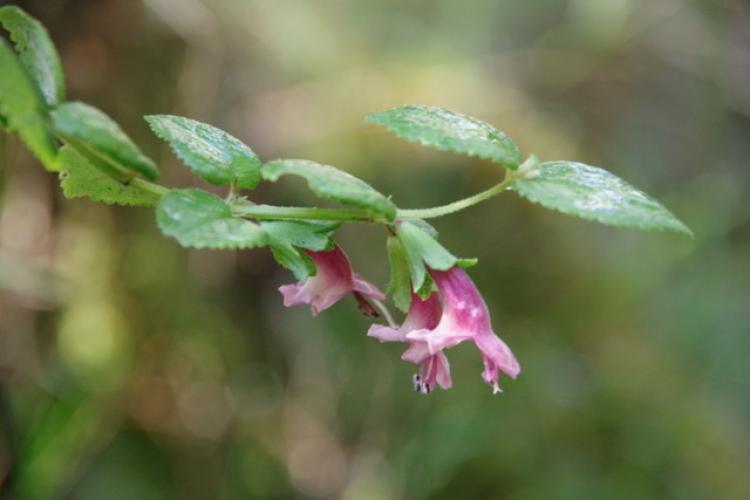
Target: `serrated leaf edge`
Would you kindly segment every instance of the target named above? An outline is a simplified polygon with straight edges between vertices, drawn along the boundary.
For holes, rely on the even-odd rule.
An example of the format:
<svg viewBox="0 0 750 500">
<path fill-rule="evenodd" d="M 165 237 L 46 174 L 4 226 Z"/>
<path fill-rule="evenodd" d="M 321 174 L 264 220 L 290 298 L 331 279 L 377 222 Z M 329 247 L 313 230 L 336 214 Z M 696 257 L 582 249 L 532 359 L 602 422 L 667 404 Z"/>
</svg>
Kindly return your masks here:
<svg viewBox="0 0 750 500">
<path fill-rule="evenodd" d="M 259 156 L 246 144 L 238 138 L 219 128 L 209 124 L 203 123 L 193 119 L 176 115 L 155 114 L 144 116 L 144 120 L 147 122 L 150 129 L 158 138 L 167 143 L 170 149 L 179 160 L 195 174 L 208 183 L 217 186 L 230 184 L 237 181 L 236 175 L 232 180 L 225 182 L 213 182 L 207 179 L 190 164 L 190 160 L 181 152 L 171 140 L 165 137 L 157 130 L 153 120 L 156 117 L 165 117 L 163 116 L 183 118 L 212 127 L 223 132 L 229 136 L 235 139 L 246 147 L 251 151 L 258 163 L 258 173 L 257 178 L 254 183 L 242 185 L 241 188 L 251 190 L 258 186 L 264 178 L 261 171 L 263 163 Z"/>
<path fill-rule="evenodd" d="M 163 234 L 175 238 L 184 248 L 205 249 L 244 249 L 264 247 L 268 244 L 268 236 L 258 224 L 243 218 L 230 216 L 224 218 L 239 220 L 256 227 L 262 236 L 257 243 L 249 245 L 238 242 L 236 243 L 209 243 L 205 244 L 188 242 L 185 238 L 180 236 L 185 232 L 177 233 L 163 227 L 160 214 L 157 204 L 156 217 L 157 226 Z M 188 233 L 202 224 L 196 224 L 186 228 Z M 221 201 L 226 204 L 226 202 L 217 196 L 207 192 L 203 191 Z M 188 188 L 189 191 L 196 188 Z M 159 203 L 165 198 L 163 196 Z"/>
<path fill-rule="evenodd" d="M 64 73 L 59 54 L 52 40 L 46 27 L 37 19 L 31 16 L 21 8 L 14 5 L 7 5 L 0 7 L 0 13 L 4 10 L 16 9 L 31 20 L 34 27 L 42 30 L 42 32 L 51 48 L 51 59 L 46 60 L 52 67 L 52 80 L 54 83 L 54 89 L 55 95 L 49 100 L 37 83 L 31 74 L 28 74 L 34 82 L 38 92 L 46 106 L 53 107 L 60 103 L 64 100 L 66 92 L 66 84 L 64 78 Z M 9 34 L 9 38 L 14 46 L 14 50 L 21 59 L 24 52 L 29 50 L 27 45 L 23 49 L 19 48 L 24 44 L 18 39 L 16 30 L 12 30 L 4 23 L 0 19 L 0 24 Z M 22 58 L 20 63 L 24 64 Z"/>
<path fill-rule="evenodd" d="M 305 182 L 310 190 L 320 197 L 332 200 L 342 204 L 360 208 L 371 216 L 385 217 L 389 221 L 395 220 L 398 209 L 389 196 L 384 195 L 371 186 L 365 181 L 345 171 L 329 165 L 319 163 L 311 160 L 292 158 L 279 158 L 264 163 L 261 167 L 261 174 L 264 180 L 275 183 L 284 175 L 302 178 Z M 336 197 L 335 193 L 327 192 L 326 188 L 321 190 L 319 186 L 314 187 L 309 179 L 305 176 L 296 172 L 286 172 L 280 164 L 277 169 L 276 165 L 288 161 L 301 161 L 314 163 L 321 166 L 332 168 L 357 180 L 362 182 L 369 187 L 373 192 L 366 196 L 373 201 L 389 203 L 383 208 L 388 208 L 388 211 L 376 210 L 369 206 L 350 201 L 343 201 Z"/>
<path fill-rule="evenodd" d="M 444 145 L 432 143 L 422 138 L 400 130 L 395 130 L 379 118 L 379 115 L 391 110 L 385 110 L 384 112 L 372 113 L 365 116 L 365 121 L 383 126 L 390 132 L 396 136 L 421 145 L 427 147 L 433 148 L 441 151 L 448 152 L 459 155 L 487 160 L 512 170 L 516 170 L 521 163 L 522 153 L 516 145 L 519 155 L 519 161 L 515 164 L 500 161 L 496 158 L 489 155 L 476 152 L 460 151 Z M 486 122 L 482 122 L 491 126 L 510 141 L 513 142 L 508 135 Z M 400 108 L 391 108 L 395 110 Z"/>
<path fill-rule="evenodd" d="M 631 224 L 615 222 L 605 220 L 598 216 L 592 214 L 586 213 L 585 214 L 569 212 L 557 206 L 552 206 L 548 204 L 544 203 L 534 196 L 530 196 L 515 189 L 515 182 L 508 187 L 522 198 L 543 207 L 565 215 L 575 217 L 589 221 L 596 222 L 608 226 L 624 229 L 633 229 L 661 233 L 665 233 L 670 232 L 685 235 L 694 240 L 695 236 L 692 230 L 680 220 L 669 210 L 650 196 L 647 196 L 649 200 L 655 203 L 662 209 L 671 216 L 676 224 L 674 227 L 660 226 L 650 226 L 638 224 Z M 642 193 L 645 195 L 642 191 L 633 188 Z"/>
</svg>

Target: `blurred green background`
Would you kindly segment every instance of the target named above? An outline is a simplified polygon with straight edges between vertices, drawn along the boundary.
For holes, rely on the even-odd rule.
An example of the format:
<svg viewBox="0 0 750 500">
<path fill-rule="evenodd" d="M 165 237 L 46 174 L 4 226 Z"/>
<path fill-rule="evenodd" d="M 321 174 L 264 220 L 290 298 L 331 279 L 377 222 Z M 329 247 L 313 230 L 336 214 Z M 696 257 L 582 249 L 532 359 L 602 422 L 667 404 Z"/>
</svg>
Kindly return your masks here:
<svg viewBox="0 0 750 500">
<path fill-rule="evenodd" d="M 750 499 L 750 119 L 750 6 L 740 0 L 376 0 L 40 0 L 16 2 L 47 25 L 62 55 L 71 98 L 87 101 L 110 113 L 162 167 L 164 183 L 185 187 L 196 181 L 148 130 L 142 114 L 178 113 L 223 127 L 249 144 L 263 157 L 304 157 L 348 169 L 407 207 L 439 205 L 488 187 L 502 175 L 494 165 L 405 143 L 362 121 L 363 114 L 413 102 L 443 106 L 490 121 L 543 159 L 574 159 L 608 168 L 663 201 L 697 233 L 695 238 L 617 230 L 552 213 L 509 194 L 436 222 L 443 241 L 455 254 L 480 258 L 471 274 L 485 295 L 497 330 L 518 356 L 524 372 L 496 398 L 480 380 L 480 356 L 469 344 L 450 351 L 455 389 L 421 396 L 411 390 L 412 365 L 399 361 L 402 345 L 381 345 L 364 335 L 368 325 L 349 298 L 312 321 L 307 308 L 284 309 L 276 287 L 294 279 L 274 264 L 267 250 L 231 252 L 185 250 L 157 232 L 150 209 L 114 208 L 62 197 L 53 175 L 44 172 L 15 137 L 0 136 L 0 479 L 7 498 L 72 499 L 342 498 L 348 500 L 413 499 Z M 383 287 L 388 276 L 382 227 L 345 227 L 338 235 L 358 271 Z M 301 182 L 289 180 L 253 192 L 254 201 L 316 204 Z"/>
</svg>

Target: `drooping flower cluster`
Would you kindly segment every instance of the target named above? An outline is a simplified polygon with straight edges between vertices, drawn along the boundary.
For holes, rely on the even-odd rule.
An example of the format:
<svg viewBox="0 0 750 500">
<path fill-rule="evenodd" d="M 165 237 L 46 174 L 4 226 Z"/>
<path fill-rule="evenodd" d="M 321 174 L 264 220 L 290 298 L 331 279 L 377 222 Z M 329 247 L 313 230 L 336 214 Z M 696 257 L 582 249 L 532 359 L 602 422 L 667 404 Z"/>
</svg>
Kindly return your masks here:
<svg viewBox="0 0 750 500">
<path fill-rule="evenodd" d="M 414 377 L 414 387 L 419 393 L 427 394 L 437 386 L 448 390 L 452 385 L 449 363 L 444 351 L 466 340 L 473 341 L 481 353 L 484 367 L 481 378 L 493 388 L 493 393 L 501 392 L 499 384 L 500 371 L 514 379 L 520 372 L 520 366 L 510 349 L 492 330 L 489 311 L 480 293 L 465 271 L 457 266 L 445 271 L 428 269 L 438 290 L 425 299 L 413 294 L 409 311 L 401 326 L 372 325 L 367 334 L 383 342 L 404 342 L 410 345 L 402 355 L 403 360 L 420 365 Z M 332 250 L 319 252 L 307 251 L 317 266 L 317 274 L 299 283 L 280 287 L 285 306 L 309 304 L 314 316 L 352 292 L 365 312 L 374 312 L 367 300 L 382 301 L 386 297 L 376 287 L 352 271 L 350 262 L 339 246 Z"/>
</svg>

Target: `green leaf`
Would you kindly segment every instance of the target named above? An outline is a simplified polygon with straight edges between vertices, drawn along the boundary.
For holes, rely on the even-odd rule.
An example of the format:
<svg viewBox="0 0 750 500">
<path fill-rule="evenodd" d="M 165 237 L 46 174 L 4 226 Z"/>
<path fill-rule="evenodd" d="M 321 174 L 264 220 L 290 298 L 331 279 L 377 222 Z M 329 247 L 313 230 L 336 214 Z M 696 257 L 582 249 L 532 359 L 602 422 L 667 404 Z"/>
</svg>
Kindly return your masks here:
<svg viewBox="0 0 750 500">
<path fill-rule="evenodd" d="M 44 99 L 49 106 L 55 106 L 64 99 L 65 89 L 64 78 L 59 56 L 47 31 L 41 23 L 16 6 L 5 6 L 0 9 L 0 23 L 8 32 L 23 65 L 35 83 Z"/>
<path fill-rule="evenodd" d="M 437 107 L 421 105 L 410 105 L 368 115 L 366 120 L 382 125 L 400 137 L 443 150 L 488 159 L 515 170 L 521 162 L 521 152 L 514 142 L 504 133 L 487 123 L 472 117 Z"/>
<path fill-rule="evenodd" d="M 332 233 L 341 226 L 340 222 L 295 221 L 294 221 L 270 221 L 261 223 L 261 227 L 266 231 L 270 238 L 276 241 L 282 241 L 296 247 L 317 251 L 329 250 L 333 248 L 333 242 L 331 238 Z"/>
<path fill-rule="evenodd" d="M 568 214 L 614 226 L 635 228 L 649 230 L 668 230 L 692 236 L 692 231 L 659 203 L 604 169 L 570 161 L 553 161 L 539 164 L 529 172 L 529 176 L 514 182 L 511 187 L 525 198 L 549 208 Z"/>
<path fill-rule="evenodd" d="M 478 258 L 458 258 L 456 262 L 457 266 L 463 269 L 467 269 L 472 267 L 478 264 Z"/>
<path fill-rule="evenodd" d="M 124 170 L 118 165 L 108 161 L 103 157 L 99 155 L 86 144 L 73 138 L 68 138 L 64 140 L 65 145 L 75 150 L 78 154 L 84 158 L 93 166 L 102 173 L 122 184 L 126 184 L 134 178 L 134 173 Z"/>
<path fill-rule="evenodd" d="M 315 265 L 311 258 L 299 248 L 316 251 L 320 251 L 333 248 L 333 242 L 330 235 L 339 227 L 341 223 L 327 223 L 296 221 L 272 221 L 259 224 L 268 237 L 268 244 L 276 261 L 284 267 L 292 271 L 297 279 L 302 280 L 317 273 Z"/>
<path fill-rule="evenodd" d="M 239 140 L 218 128 L 184 117 L 169 115 L 151 115 L 144 117 L 156 135 L 170 144 L 175 154 L 192 170 L 210 184 L 219 185 L 235 183 L 241 188 L 251 189 L 257 186 L 261 179 L 260 169 L 261 161 L 251 149 Z"/>
<path fill-rule="evenodd" d="M 57 150 L 57 146 L 46 122 L 45 104 L 35 85 L 13 51 L 4 40 L 0 39 L 0 111 L 6 119 L 6 128 L 18 131 L 21 138 L 27 146 L 45 166 L 48 170 L 55 170 Z"/>
<path fill-rule="evenodd" d="M 140 173 L 152 181 L 158 177 L 158 170 L 152 160 L 145 156 L 133 142 L 111 118 L 97 108 L 81 102 L 66 102 L 59 106 L 51 113 L 55 132 L 68 142 L 76 141 L 85 145 L 104 160 L 122 168 Z"/>
<path fill-rule="evenodd" d="M 456 265 L 458 259 L 449 252 L 425 231 L 415 224 L 405 221 L 398 225 L 396 229 L 397 234 L 403 245 L 407 260 L 414 290 L 419 290 L 424 285 L 426 273 L 425 264 L 431 268 L 438 270 L 447 270 Z"/>
<path fill-rule="evenodd" d="M 434 238 L 437 238 L 439 234 L 436 228 L 426 221 L 422 219 L 413 219 L 409 222 L 417 226 Z"/>
<path fill-rule="evenodd" d="M 98 169 L 68 144 L 59 151 L 59 160 L 61 184 L 64 195 L 68 198 L 76 198 L 85 197 L 92 200 L 110 204 L 140 206 L 155 206 L 159 200 L 158 196 L 133 185 L 122 184 Z"/>
<path fill-rule="evenodd" d="M 274 182 L 281 176 L 289 174 L 301 176 L 307 180 L 310 187 L 317 195 L 335 200 L 345 204 L 353 205 L 366 209 L 375 215 L 381 216 L 390 221 L 395 218 L 396 207 L 389 198 L 378 192 L 365 182 L 345 172 L 328 165 L 321 164 L 307 160 L 275 160 L 263 165 L 261 172 L 264 179 Z"/>
<path fill-rule="evenodd" d="M 387 288 L 387 292 L 391 297 L 395 305 L 403 312 L 408 312 L 411 302 L 411 284 L 410 279 L 409 264 L 402 244 L 397 237 L 390 236 L 387 240 L 387 248 L 390 271 L 390 278 Z"/>
<path fill-rule="evenodd" d="M 297 249 L 290 245 L 274 243 L 268 242 L 273 256 L 277 263 L 286 269 L 290 270 L 294 275 L 296 279 L 301 281 L 316 274 L 316 266 L 312 259 L 304 252 Z"/>
<path fill-rule="evenodd" d="M 224 249 L 235 248 L 249 248 L 263 246 L 267 243 L 267 237 L 264 231 L 256 224 L 247 220 L 232 217 L 230 206 L 222 199 L 210 193 L 196 189 L 172 190 L 162 197 L 157 208 L 157 225 L 165 235 L 176 238 L 181 245 L 186 247 Z"/>
</svg>

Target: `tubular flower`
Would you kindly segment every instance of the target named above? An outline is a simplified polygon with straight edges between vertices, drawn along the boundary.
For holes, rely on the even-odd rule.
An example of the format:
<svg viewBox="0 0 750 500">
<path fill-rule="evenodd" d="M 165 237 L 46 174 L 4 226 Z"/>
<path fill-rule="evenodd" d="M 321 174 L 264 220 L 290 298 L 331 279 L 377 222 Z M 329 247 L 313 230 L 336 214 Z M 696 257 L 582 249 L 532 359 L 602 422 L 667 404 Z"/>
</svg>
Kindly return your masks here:
<svg viewBox="0 0 750 500">
<path fill-rule="evenodd" d="M 414 389 L 423 394 L 427 394 L 437 385 L 444 389 L 449 389 L 452 385 L 448 360 L 443 351 L 431 355 L 425 342 L 406 340 L 409 332 L 435 328 L 439 323 L 441 315 L 441 308 L 437 294 L 433 294 L 424 301 L 419 296 L 413 295 L 409 311 L 402 325 L 398 328 L 381 325 L 372 325 L 368 331 L 368 336 L 376 338 L 383 342 L 411 342 L 410 347 L 402 354 L 402 359 L 420 365 L 418 372 L 414 376 Z"/>
<path fill-rule="evenodd" d="M 505 343 L 496 336 L 492 329 L 488 309 L 481 295 L 472 281 L 462 269 L 455 267 L 447 271 L 429 270 L 437 286 L 442 303 L 442 313 L 435 293 L 423 302 L 417 295 L 413 297 L 411 307 L 403 324 L 398 328 L 391 328 L 381 325 L 372 325 L 367 334 L 384 342 L 398 341 L 411 343 L 402 356 L 403 360 L 419 364 L 420 369 L 414 380 L 416 390 L 423 393 L 429 393 L 436 383 L 445 389 L 452 387 L 448 361 L 443 351 L 466 340 L 472 340 L 481 351 L 484 367 L 482 378 L 493 387 L 493 393 L 501 392 L 498 382 L 500 371 L 515 379 L 520 372 L 520 367 L 514 355 Z"/>
<path fill-rule="evenodd" d="M 317 270 L 316 274 L 296 284 L 283 285 L 279 289 L 283 297 L 285 306 L 289 307 L 302 304 L 310 304 L 313 317 L 333 305 L 350 292 L 354 295 L 363 311 L 373 314 L 372 306 L 366 301 L 365 296 L 380 301 L 385 299 L 384 294 L 375 286 L 367 281 L 360 275 L 352 271 L 350 263 L 346 255 L 339 246 L 335 245 L 332 250 L 322 251 L 305 251 L 315 263 Z"/>
<path fill-rule="evenodd" d="M 465 271 L 457 266 L 446 271 L 430 270 L 431 275 L 439 291 L 443 306 L 442 315 L 437 326 L 432 329 L 414 330 L 406 334 L 406 340 L 417 345 L 425 344 L 427 355 L 435 355 L 466 340 L 472 340 L 482 353 L 484 368 L 482 375 L 484 381 L 493 387 L 493 393 L 501 392 L 498 382 L 500 370 L 514 379 L 520 372 L 520 367 L 515 357 L 509 348 L 492 330 L 489 312 L 481 295 Z"/>
</svg>

